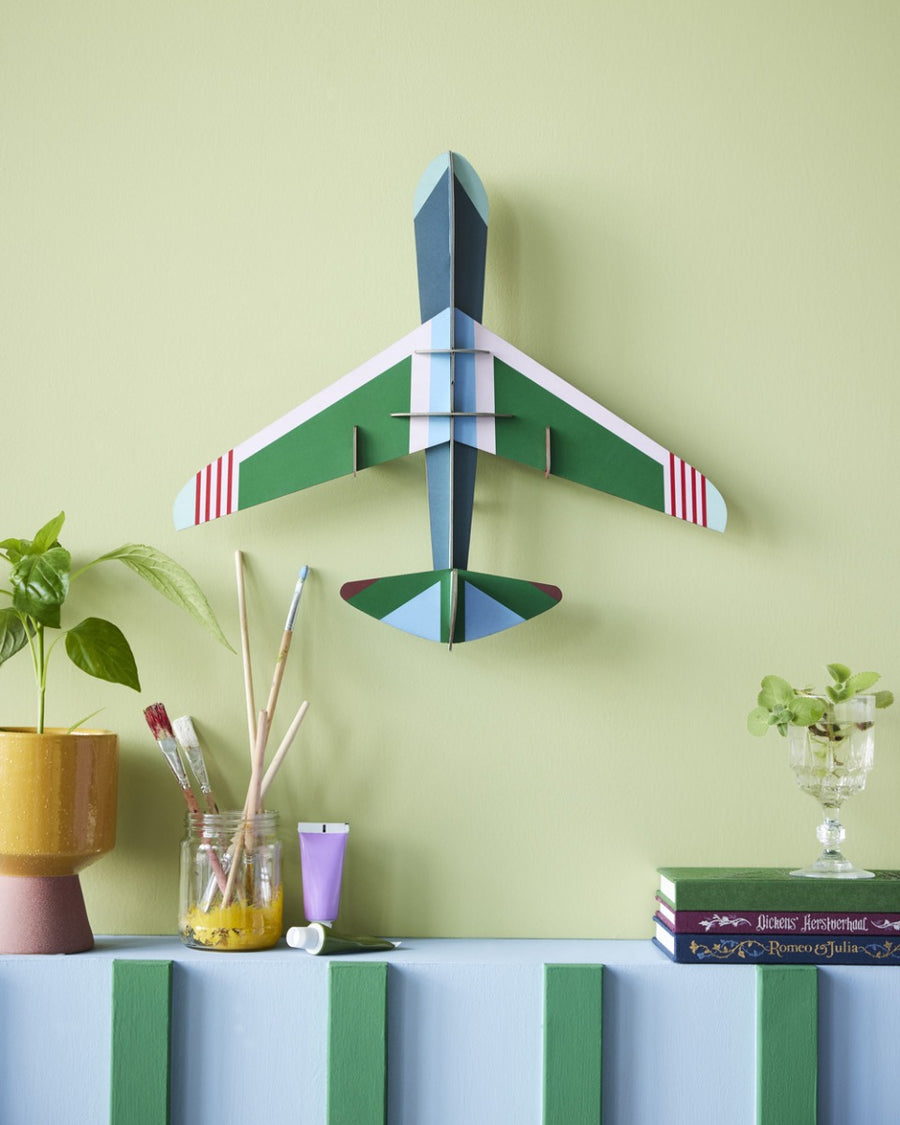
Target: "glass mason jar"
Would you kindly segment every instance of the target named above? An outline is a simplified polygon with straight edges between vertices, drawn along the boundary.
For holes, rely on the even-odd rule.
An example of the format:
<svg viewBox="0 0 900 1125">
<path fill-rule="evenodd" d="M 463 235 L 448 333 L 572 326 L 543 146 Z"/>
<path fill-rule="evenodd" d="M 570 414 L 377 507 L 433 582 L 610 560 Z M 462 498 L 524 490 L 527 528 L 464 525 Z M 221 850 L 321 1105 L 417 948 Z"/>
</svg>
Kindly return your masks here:
<svg viewBox="0 0 900 1125">
<path fill-rule="evenodd" d="M 240 952 L 271 948 L 282 935 L 283 891 L 281 873 L 281 846 L 277 837 L 278 813 L 269 811 L 247 816 L 240 810 L 197 815 L 186 813 L 186 833 L 181 847 L 179 925 L 181 940 L 190 948 Z"/>
</svg>

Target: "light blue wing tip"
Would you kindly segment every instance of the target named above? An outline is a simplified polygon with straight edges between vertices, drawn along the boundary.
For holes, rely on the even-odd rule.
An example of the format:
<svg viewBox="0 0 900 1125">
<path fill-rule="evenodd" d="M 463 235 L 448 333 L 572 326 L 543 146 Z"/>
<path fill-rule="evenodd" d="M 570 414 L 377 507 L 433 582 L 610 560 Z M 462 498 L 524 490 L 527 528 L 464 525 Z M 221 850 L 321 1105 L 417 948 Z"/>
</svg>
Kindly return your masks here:
<svg viewBox="0 0 900 1125">
<path fill-rule="evenodd" d="M 727 521 L 727 508 L 721 493 L 707 480 L 707 527 L 724 533 Z"/>
<path fill-rule="evenodd" d="M 182 489 L 178 494 L 173 506 L 173 520 L 176 531 L 195 525 L 195 481 L 193 477 Z"/>
</svg>

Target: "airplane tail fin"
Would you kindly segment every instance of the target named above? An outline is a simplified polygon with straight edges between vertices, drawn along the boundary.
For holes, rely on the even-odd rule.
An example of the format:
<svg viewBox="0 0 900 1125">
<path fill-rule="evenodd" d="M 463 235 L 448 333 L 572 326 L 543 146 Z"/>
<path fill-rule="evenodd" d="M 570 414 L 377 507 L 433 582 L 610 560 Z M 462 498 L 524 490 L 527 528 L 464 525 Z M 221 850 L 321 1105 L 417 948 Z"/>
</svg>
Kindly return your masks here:
<svg viewBox="0 0 900 1125">
<path fill-rule="evenodd" d="M 540 583 L 473 572 L 454 568 L 345 583 L 340 595 L 350 604 L 373 617 L 411 634 L 449 645 L 491 635 L 530 619 L 551 608 L 561 600 L 562 594 L 557 587 Z"/>
</svg>

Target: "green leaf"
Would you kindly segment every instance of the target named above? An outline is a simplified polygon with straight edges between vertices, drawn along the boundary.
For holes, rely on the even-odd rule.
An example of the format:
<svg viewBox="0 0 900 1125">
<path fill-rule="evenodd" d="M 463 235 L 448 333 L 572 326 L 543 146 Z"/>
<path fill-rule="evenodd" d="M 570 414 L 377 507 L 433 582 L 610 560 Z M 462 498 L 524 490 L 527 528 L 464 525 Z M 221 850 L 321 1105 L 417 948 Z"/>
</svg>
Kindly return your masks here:
<svg viewBox="0 0 900 1125">
<path fill-rule="evenodd" d="M 756 736 L 762 736 L 766 734 L 770 726 L 770 712 L 765 708 L 760 706 L 751 711 L 747 719 L 747 728 L 750 733 Z"/>
<path fill-rule="evenodd" d="M 116 550 L 102 556 L 95 561 L 119 560 L 146 581 L 177 606 L 183 609 L 208 630 L 226 647 L 234 651 L 225 637 L 205 596 L 196 582 L 182 566 L 163 553 L 149 546 L 137 544 L 126 544 Z"/>
<path fill-rule="evenodd" d="M 770 675 L 763 678 L 761 685 L 762 689 L 757 698 L 758 705 L 770 711 L 776 710 L 780 706 L 785 706 L 791 703 L 795 694 L 793 687 L 785 680 L 777 676 Z"/>
<path fill-rule="evenodd" d="M 883 690 L 875 693 L 875 702 L 876 708 L 885 708 L 892 705 L 894 701 L 894 696 L 892 692 L 888 690 Z"/>
<path fill-rule="evenodd" d="M 53 547 L 40 554 L 26 554 L 14 568 L 11 577 L 13 589 L 13 606 L 21 612 L 32 617 L 43 625 L 53 628 L 60 628 L 60 608 L 68 594 L 70 558 L 69 552 L 61 547 Z"/>
<path fill-rule="evenodd" d="M 27 632 L 20 616 L 14 609 L 8 608 L 0 610 L 0 665 L 25 646 L 27 642 Z"/>
<path fill-rule="evenodd" d="M 55 518 L 49 521 L 36 533 L 31 545 L 31 553 L 43 553 L 58 543 L 58 535 L 65 521 L 65 512 L 60 512 Z"/>
<path fill-rule="evenodd" d="M 0 550 L 12 564 L 17 564 L 27 552 L 28 542 L 20 539 L 12 538 L 0 541 Z"/>
<path fill-rule="evenodd" d="M 81 670 L 94 677 L 140 690 L 140 684 L 134 656 L 126 639 L 118 627 L 105 620 L 91 617 L 85 619 L 66 633 L 65 645 L 68 656 Z"/>
<path fill-rule="evenodd" d="M 35 555 L 42 554 L 54 545 L 58 546 L 58 535 L 63 525 L 65 518 L 64 511 L 42 527 L 36 534 L 34 540 L 11 538 L 0 541 L 0 552 L 4 553 L 10 562 L 14 565 L 27 555 Z"/>
<path fill-rule="evenodd" d="M 849 677 L 847 681 L 847 687 L 851 696 L 857 694 L 864 693 L 880 679 L 880 674 L 873 672 L 861 672 Z"/>
<path fill-rule="evenodd" d="M 66 733 L 70 734 L 96 715 L 106 708 L 101 707 L 90 713 L 67 728 Z"/>
<path fill-rule="evenodd" d="M 826 707 L 822 701 L 813 697 L 799 696 L 794 702 L 792 720 L 795 726 L 808 726 L 819 721 L 825 713 Z"/>
<path fill-rule="evenodd" d="M 846 682 L 851 677 L 851 671 L 846 665 L 835 663 L 827 665 L 827 671 L 837 683 L 842 684 Z"/>
</svg>

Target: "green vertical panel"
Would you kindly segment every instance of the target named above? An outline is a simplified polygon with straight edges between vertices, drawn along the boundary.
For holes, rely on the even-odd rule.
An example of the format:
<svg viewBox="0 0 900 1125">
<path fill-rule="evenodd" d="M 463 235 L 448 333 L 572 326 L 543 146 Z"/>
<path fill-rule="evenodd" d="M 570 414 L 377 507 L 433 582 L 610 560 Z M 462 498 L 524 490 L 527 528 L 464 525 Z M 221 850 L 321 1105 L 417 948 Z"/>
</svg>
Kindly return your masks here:
<svg viewBox="0 0 900 1125">
<path fill-rule="evenodd" d="M 111 1125 L 169 1125 L 171 990 L 172 962 L 164 960 L 115 960 L 112 967 L 112 1030 L 110 1119 Z"/>
<path fill-rule="evenodd" d="M 603 965 L 544 965 L 544 1040 L 543 1125 L 597 1125 L 601 1120 L 602 1051 L 602 999 Z"/>
<path fill-rule="evenodd" d="M 818 1008 L 817 970 L 814 965 L 782 966 L 757 966 L 757 1122 L 761 1125 L 815 1125 L 817 1108 Z"/>
<path fill-rule="evenodd" d="M 384 1125 L 386 1119 L 387 1011 L 387 964 L 383 960 L 361 963 L 333 961 L 329 971 L 328 1107 L 327 1125 Z"/>
</svg>

